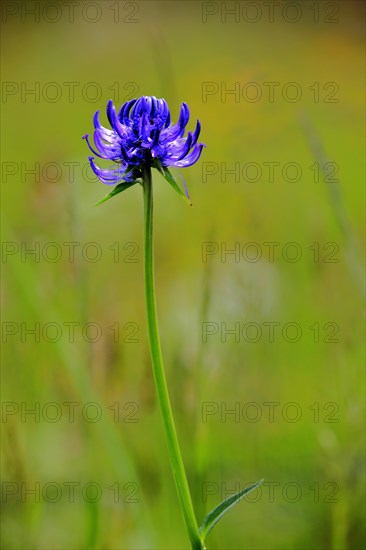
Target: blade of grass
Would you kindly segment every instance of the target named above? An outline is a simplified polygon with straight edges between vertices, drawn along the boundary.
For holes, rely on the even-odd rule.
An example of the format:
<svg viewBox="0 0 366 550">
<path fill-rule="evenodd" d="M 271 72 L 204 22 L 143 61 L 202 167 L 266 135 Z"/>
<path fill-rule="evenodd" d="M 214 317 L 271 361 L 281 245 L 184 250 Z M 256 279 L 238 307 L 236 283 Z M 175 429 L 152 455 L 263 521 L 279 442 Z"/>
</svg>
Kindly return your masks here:
<svg viewBox="0 0 366 550">
<path fill-rule="evenodd" d="M 345 206 L 342 195 L 339 181 L 329 181 L 329 175 L 326 170 L 326 165 L 330 166 L 324 147 L 319 136 L 311 124 L 309 118 L 303 113 L 300 118 L 300 123 L 306 136 L 314 158 L 318 163 L 321 170 L 324 176 L 324 180 L 327 184 L 331 206 L 338 226 L 345 239 L 346 247 L 346 257 L 350 272 L 351 272 L 363 295 L 365 295 L 364 275 L 359 243 Z"/>
</svg>

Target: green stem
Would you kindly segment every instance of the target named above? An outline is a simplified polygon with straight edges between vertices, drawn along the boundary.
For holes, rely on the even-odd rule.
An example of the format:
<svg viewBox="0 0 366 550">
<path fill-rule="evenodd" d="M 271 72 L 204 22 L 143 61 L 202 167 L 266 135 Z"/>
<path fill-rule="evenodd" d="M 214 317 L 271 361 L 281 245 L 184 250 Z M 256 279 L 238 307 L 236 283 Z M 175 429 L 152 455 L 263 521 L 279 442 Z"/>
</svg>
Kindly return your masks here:
<svg viewBox="0 0 366 550">
<path fill-rule="evenodd" d="M 190 491 L 178 442 L 165 376 L 159 336 L 156 306 L 154 280 L 153 249 L 153 196 L 151 172 L 150 167 L 145 166 L 143 177 L 144 199 L 145 236 L 144 255 L 144 265 L 146 306 L 151 358 L 157 394 L 167 439 L 169 453 L 180 504 L 193 550 L 202 550 L 203 546 L 200 537 L 191 499 Z"/>
</svg>

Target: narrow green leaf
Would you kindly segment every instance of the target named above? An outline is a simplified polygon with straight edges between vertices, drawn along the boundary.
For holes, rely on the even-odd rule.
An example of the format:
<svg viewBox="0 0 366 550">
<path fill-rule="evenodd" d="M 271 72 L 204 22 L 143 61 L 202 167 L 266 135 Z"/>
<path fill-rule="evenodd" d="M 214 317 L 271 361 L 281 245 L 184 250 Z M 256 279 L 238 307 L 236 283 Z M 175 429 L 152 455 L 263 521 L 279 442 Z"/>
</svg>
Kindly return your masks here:
<svg viewBox="0 0 366 550">
<path fill-rule="evenodd" d="M 199 530 L 202 542 L 203 542 L 208 534 L 218 522 L 227 511 L 233 506 L 244 496 L 251 491 L 257 488 L 264 480 L 262 479 L 256 483 L 244 489 L 236 494 L 231 496 L 225 500 L 221 503 L 208 514 L 204 520 Z"/>
<path fill-rule="evenodd" d="M 192 206 L 192 204 L 190 200 L 178 185 L 173 176 L 167 167 L 163 167 L 161 163 L 158 159 L 155 159 L 155 166 L 164 178 L 179 195 L 191 206 Z"/>
<path fill-rule="evenodd" d="M 109 193 L 94 205 L 97 206 L 103 203 L 111 198 L 117 194 L 118 194 L 124 191 L 135 184 L 139 182 L 136 181 L 131 181 L 133 182 L 123 182 L 114 187 L 110 193 Z"/>
</svg>

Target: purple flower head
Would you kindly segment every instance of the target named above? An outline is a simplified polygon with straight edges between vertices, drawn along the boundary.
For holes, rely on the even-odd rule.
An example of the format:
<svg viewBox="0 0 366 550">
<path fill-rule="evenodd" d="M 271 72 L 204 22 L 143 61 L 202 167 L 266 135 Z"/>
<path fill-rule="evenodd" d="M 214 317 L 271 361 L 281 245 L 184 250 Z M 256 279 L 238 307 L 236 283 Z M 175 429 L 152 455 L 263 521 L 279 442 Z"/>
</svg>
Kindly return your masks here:
<svg viewBox="0 0 366 550">
<path fill-rule="evenodd" d="M 198 142 L 201 126 L 198 120 L 194 132 L 190 132 L 184 137 L 185 130 L 190 117 L 188 107 L 185 102 L 181 106 L 179 118 L 176 124 L 171 123 L 170 113 L 167 103 L 164 99 L 158 99 L 153 96 L 145 96 L 124 103 L 117 114 L 116 110 L 111 99 L 107 105 L 107 115 L 111 129 L 104 128 L 99 122 L 99 110 L 94 115 L 94 147 L 90 142 L 88 134 L 83 136 L 94 155 L 114 163 L 111 168 L 103 169 L 96 165 L 93 156 L 89 157 L 91 168 L 101 181 L 108 185 L 114 185 L 120 183 L 135 183 L 137 179 L 142 176 L 142 170 L 144 165 L 157 168 L 168 180 L 169 167 L 187 167 L 193 164 L 198 160 L 205 145 Z"/>
</svg>

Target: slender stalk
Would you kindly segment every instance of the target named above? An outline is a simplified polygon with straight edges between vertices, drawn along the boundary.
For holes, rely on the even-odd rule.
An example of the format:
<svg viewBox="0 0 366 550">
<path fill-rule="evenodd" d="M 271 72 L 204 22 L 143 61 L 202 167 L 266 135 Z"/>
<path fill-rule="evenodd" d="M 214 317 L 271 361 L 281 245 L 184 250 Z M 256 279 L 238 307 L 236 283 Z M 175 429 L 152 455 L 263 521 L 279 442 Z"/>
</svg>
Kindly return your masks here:
<svg viewBox="0 0 366 550">
<path fill-rule="evenodd" d="M 189 488 L 184 466 L 178 442 L 166 381 L 161 350 L 156 309 L 154 278 L 153 249 L 153 196 L 151 172 L 150 167 L 145 166 L 143 175 L 145 235 L 144 252 L 144 268 L 147 318 L 151 357 L 156 389 L 166 435 L 171 464 L 181 507 L 191 544 L 193 550 L 202 550 L 203 546 L 199 534 L 197 523 L 194 512 Z"/>
</svg>

